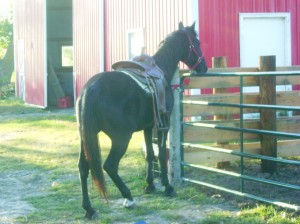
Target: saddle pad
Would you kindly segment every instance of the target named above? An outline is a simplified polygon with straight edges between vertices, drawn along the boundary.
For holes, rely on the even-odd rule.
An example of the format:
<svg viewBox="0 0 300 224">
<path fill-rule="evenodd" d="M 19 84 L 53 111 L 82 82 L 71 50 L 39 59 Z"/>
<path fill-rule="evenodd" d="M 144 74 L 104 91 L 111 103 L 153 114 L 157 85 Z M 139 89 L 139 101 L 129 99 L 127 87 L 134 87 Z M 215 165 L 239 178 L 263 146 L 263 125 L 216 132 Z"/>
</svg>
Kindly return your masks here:
<svg viewBox="0 0 300 224">
<path fill-rule="evenodd" d="M 142 77 L 141 74 L 135 74 L 140 72 L 139 70 L 135 71 L 132 69 L 119 69 L 116 71 L 118 71 L 128 76 L 133 80 L 143 89 L 146 94 L 154 94 L 154 88 L 151 83 L 151 79 L 150 81 L 146 76 Z"/>
</svg>

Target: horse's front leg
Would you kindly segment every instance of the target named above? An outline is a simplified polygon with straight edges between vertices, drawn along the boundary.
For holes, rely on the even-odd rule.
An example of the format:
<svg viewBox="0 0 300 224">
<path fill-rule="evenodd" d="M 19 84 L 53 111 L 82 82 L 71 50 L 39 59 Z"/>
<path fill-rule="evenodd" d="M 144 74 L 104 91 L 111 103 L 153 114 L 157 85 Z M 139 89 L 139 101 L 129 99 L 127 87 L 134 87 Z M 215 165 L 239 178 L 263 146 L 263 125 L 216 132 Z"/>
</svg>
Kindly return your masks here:
<svg viewBox="0 0 300 224">
<path fill-rule="evenodd" d="M 167 134 L 169 132 L 165 131 L 159 131 L 158 134 L 159 153 L 159 159 L 161 171 L 161 180 L 162 184 L 165 188 L 164 194 L 167 196 L 176 196 L 176 193 L 173 187 L 170 185 L 168 177 L 167 158 L 166 146 Z"/>
<path fill-rule="evenodd" d="M 82 143 L 81 145 L 81 149 L 78 167 L 79 167 L 80 176 L 82 191 L 83 200 L 82 201 L 82 206 L 85 210 L 86 211 L 85 216 L 86 218 L 91 219 L 93 218 L 96 212 L 91 206 L 90 200 L 89 199 L 87 181 L 89 173 L 89 166 L 85 156 L 84 153 Z"/>
<path fill-rule="evenodd" d="M 144 137 L 146 146 L 146 150 L 147 170 L 147 175 L 146 179 L 147 183 L 147 187 L 145 188 L 145 192 L 148 193 L 152 193 L 155 189 L 155 187 L 153 181 L 154 179 L 153 174 L 153 170 L 154 154 L 152 142 L 152 127 L 150 127 L 145 129 L 144 130 Z"/>
</svg>

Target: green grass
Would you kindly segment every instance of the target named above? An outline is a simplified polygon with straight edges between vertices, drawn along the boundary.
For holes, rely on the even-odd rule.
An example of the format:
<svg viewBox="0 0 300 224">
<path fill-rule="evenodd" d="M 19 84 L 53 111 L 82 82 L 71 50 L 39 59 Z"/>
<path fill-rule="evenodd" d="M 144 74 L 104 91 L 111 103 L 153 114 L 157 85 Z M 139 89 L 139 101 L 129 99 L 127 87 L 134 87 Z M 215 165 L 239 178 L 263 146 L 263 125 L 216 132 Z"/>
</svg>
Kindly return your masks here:
<svg viewBox="0 0 300 224">
<path fill-rule="evenodd" d="M 0 99 L 0 115 L 9 115 L 13 113 L 14 114 L 20 114 L 33 113 L 40 112 L 44 112 L 46 111 L 40 108 L 37 108 L 24 105 L 23 101 L 19 100 L 15 98 L 10 98 L 8 99 Z"/>
<path fill-rule="evenodd" d="M 30 213 L 17 219 L 16 223 L 134 223 L 140 220 L 144 220 L 148 223 L 235 223 L 239 224 L 246 223 L 300 223 L 298 216 L 289 211 L 285 211 L 272 206 L 259 206 L 252 208 L 245 208 L 226 211 L 226 203 L 221 205 L 225 210 L 215 209 L 205 210 L 206 206 L 217 207 L 222 202 L 208 197 L 195 186 L 186 184 L 176 188 L 178 194 L 177 198 L 168 198 L 164 197 L 161 189 L 153 195 L 145 195 L 143 191 L 145 185 L 146 167 L 144 156 L 141 149 L 141 143 L 143 139 L 142 133 L 136 133 L 130 143 L 129 148 L 120 165 L 120 174 L 131 190 L 138 206 L 133 211 L 122 208 L 122 198 L 118 190 L 107 175 L 106 178 L 108 187 L 109 205 L 100 195 L 89 179 L 90 196 L 93 206 L 99 213 L 98 219 L 88 222 L 83 218 L 84 212 L 81 206 L 81 192 L 77 165 L 79 149 L 79 140 L 75 116 L 65 115 L 47 115 L 37 118 L 29 117 L 0 121 L 0 173 L 9 173 L 27 171 L 34 173 L 38 172 L 43 179 L 43 186 L 34 185 L 36 179 L 32 177 L 32 185 L 43 193 L 23 198 L 37 209 Z M 107 136 L 100 134 L 100 142 L 103 159 L 107 156 L 111 143 Z M 0 108 L 9 108 L 5 113 L 12 113 L 15 107 L 10 107 L 10 102 L 0 102 Z M 19 108 L 28 108 L 15 102 L 11 104 Z M 188 214 L 194 215 L 199 213 L 199 220 L 197 216 L 190 218 Z"/>
<path fill-rule="evenodd" d="M 77 128 L 74 117 L 73 121 L 69 121 L 67 116 L 63 117 L 60 117 L 39 119 L 35 118 L 20 119 L 8 122 L 1 122 L 0 134 L 4 139 L 6 141 L 0 143 L 1 147 L 0 152 L 4 152 L 0 159 L 1 165 L 0 170 L 37 168 L 50 169 L 55 167 L 59 164 L 62 166 L 75 162 L 77 155 L 79 138 L 76 132 Z"/>
<path fill-rule="evenodd" d="M 300 223 L 300 219 L 291 213 L 283 210 L 281 211 L 276 208 L 272 206 L 267 206 L 261 205 L 251 209 L 246 209 L 242 211 L 237 213 L 236 216 L 232 216 L 232 214 L 228 212 L 219 212 L 211 214 L 203 222 L 203 224 L 212 224 L 216 223 L 229 224 L 239 224 L 243 223 L 252 224 L 263 224 L 267 223 L 278 224 L 289 224 L 293 223 L 297 224 Z"/>
</svg>

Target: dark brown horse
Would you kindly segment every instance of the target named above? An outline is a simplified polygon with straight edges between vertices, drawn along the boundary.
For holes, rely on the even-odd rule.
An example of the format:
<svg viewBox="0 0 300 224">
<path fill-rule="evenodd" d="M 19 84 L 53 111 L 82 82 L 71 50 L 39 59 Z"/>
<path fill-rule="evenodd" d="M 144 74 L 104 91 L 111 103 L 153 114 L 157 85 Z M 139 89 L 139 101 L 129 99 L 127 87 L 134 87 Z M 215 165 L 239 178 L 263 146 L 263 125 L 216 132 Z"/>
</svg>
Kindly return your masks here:
<svg viewBox="0 0 300 224">
<path fill-rule="evenodd" d="M 154 118 L 152 98 L 145 93 L 136 82 L 126 75 L 118 71 L 104 72 L 92 77 L 84 86 L 77 101 L 77 117 L 81 140 L 81 149 L 79 161 L 79 167 L 81 182 L 83 199 L 82 206 L 86 211 L 86 218 L 92 218 L 95 212 L 91 205 L 88 194 L 87 180 L 90 170 L 94 182 L 105 198 L 107 197 L 102 165 L 100 149 L 97 135 L 101 130 L 110 137 L 112 144 L 109 154 L 104 164 L 104 169 L 108 174 L 118 188 L 125 199 L 124 204 L 125 208 L 134 206 L 134 201 L 130 191 L 127 187 L 118 173 L 119 162 L 126 151 L 130 140 L 134 132 L 143 130 L 147 151 L 148 172 L 146 179 L 147 183 L 146 192 L 150 193 L 155 189 L 152 172 L 154 156 L 152 145 L 152 129 L 154 126 Z M 165 90 L 167 111 L 171 113 L 173 107 L 174 99 L 171 85 L 171 81 L 180 61 L 184 62 L 189 68 L 198 72 L 207 72 L 207 67 L 206 62 L 202 55 L 200 48 L 200 44 L 195 29 L 195 24 L 189 27 L 185 27 L 179 22 L 179 29 L 167 36 L 156 53 L 153 58 L 158 66 L 163 72 L 167 84 Z M 166 135 L 168 130 L 158 130 L 159 159 L 161 170 L 161 179 L 162 183 L 165 188 L 165 195 L 170 196 L 175 195 L 174 188 L 170 185 L 167 174 L 166 159 Z"/>
</svg>

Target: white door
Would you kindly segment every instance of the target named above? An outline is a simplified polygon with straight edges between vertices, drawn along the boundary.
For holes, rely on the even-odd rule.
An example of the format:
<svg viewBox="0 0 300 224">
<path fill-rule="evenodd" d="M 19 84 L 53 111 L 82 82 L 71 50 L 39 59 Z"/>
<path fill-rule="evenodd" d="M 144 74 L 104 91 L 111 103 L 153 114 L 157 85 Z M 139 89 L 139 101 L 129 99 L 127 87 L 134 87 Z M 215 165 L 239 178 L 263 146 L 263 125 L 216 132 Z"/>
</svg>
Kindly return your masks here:
<svg viewBox="0 0 300 224">
<path fill-rule="evenodd" d="M 259 56 L 276 55 L 276 66 L 291 66 L 291 36 L 290 13 L 240 13 L 239 17 L 240 39 L 240 67 L 259 67 Z M 290 85 L 281 85 L 276 87 L 276 91 L 290 91 L 293 87 Z M 259 86 L 255 87 L 244 87 L 243 92 L 259 92 Z M 255 118 L 256 114 L 245 115 L 245 118 Z"/>
<path fill-rule="evenodd" d="M 259 67 L 259 56 L 276 55 L 276 66 L 291 66 L 291 36 L 290 13 L 240 13 L 239 17 L 240 37 L 240 67 Z M 284 91 L 291 90 L 292 86 L 288 85 L 277 86 L 277 91 Z M 258 92 L 258 87 L 245 87 L 244 92 Z"/>
<path fill-rule="evenodd" d="M 276 55 L 276 66 L 291 66 L 291 40 L 290 17 L 290 13 L 242 13 L 239 15 L 240 29 L 240 67 L 258 67 L 259 61 L 259 56 Z"/>
</svg>

